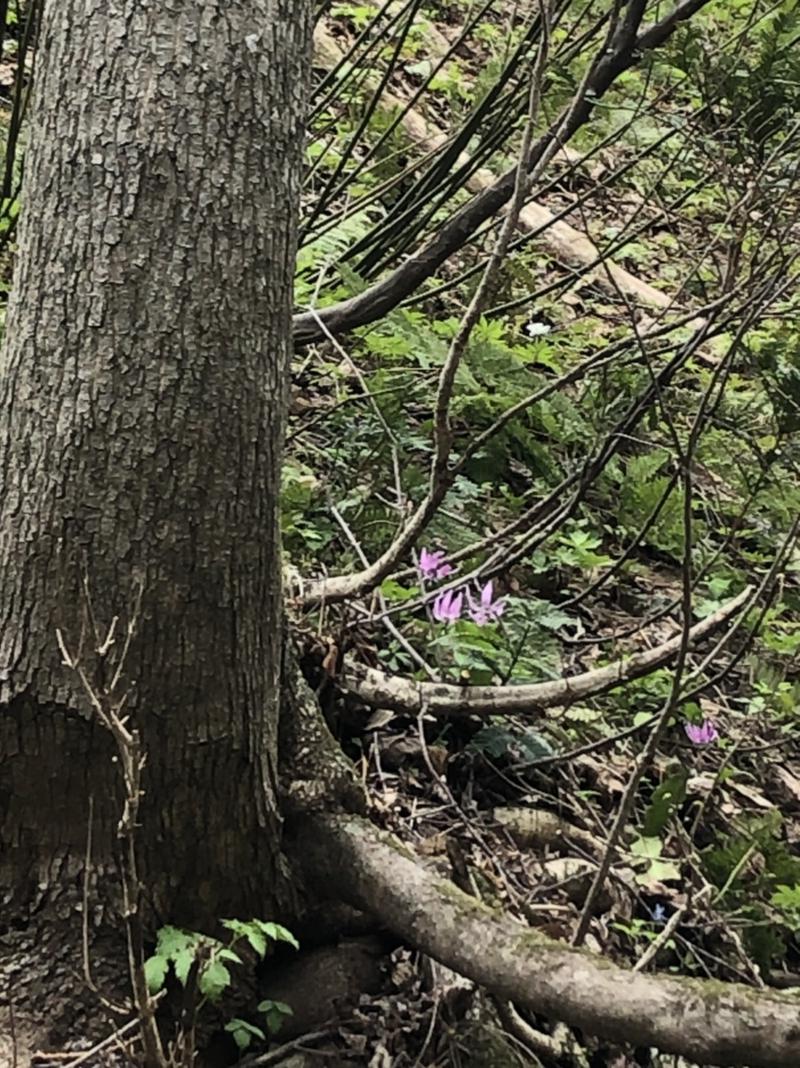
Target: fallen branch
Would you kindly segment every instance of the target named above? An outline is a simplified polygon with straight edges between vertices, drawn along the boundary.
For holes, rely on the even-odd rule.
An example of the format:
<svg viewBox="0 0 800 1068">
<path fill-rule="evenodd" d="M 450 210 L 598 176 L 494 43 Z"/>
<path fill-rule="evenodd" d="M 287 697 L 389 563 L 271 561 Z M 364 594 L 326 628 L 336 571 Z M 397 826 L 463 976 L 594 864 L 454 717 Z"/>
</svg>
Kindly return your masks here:
<svg viewBox="0 0 800 1068">
<path fill-rule="evenodd" d="M 464 246 L 479 227 L 503 208 L 511 198 L 515 186 L 516 168 L 512 168 L 452 216 L 426 244 L 386 277 L 356 296 L 320 310 L 319 314 L 329 332 L 338 334 L 382 318 L 432 276 L 447 259 Z M 641 31 L 638 37 L 632 32 L 633 10 L 640 19 L 643 5 L 633 3 L 621 26 L 626 32 L 618 34 L 597 58 L 590 69 L 579 98 L 572 102 L 538 141 L 531 155 L 529 166 L 536 167 L 543 160 L 563 148 L 591 116 L 597 103 L 620 76 L 637 63 L 643 53 L 658 47 L 670 36 L 678 22 L 688 19 L 709 0 L 684 0 L 667 16 Z M 315 316 L 305 312 L 294 317 L 294 337 L 299 345 L 323 339 L 324 335 Z"/>
<path fill-rule="evenodd" d="M 513 686 L 463 686 L 434 682 L 420 682 L 391 675 L 348 660 L 339 687 L 369 705 L 418 715 L 422 710 L 444 716 L 479 714 L 520 713 L 532 714 L 602 694 L 616 686 L 647 674 L 663 666 L 679 651 L 682 639 L 681 633 L 657 646 L 600 668 L 551 681 Z M 690 629 L 689 642 L 694 644 L 727 622 L 751 596 L 752 587 L 748 587 L 736 597 Z"/>
<path fill-rule="evenodd" d="M 412 945 L 503 998 L 545 1016 L 622 1043 L 656 1047 L 707 1065 L 748 1065 L 752 1068 L 789 1068 L 800 1063 L 800 1028 L 796 998 L 774 992 L 755 991 L 743 985 L 632 972 L 582 950 L 569 948 L 492 909 L 459 890 L 452 882 L 423 868 L 401 841 L 376 829 L 360 817 L 321 815 L 312 816 L 298 826 L 298 852 L 316 886 L 328 888 L 358 908 L 369 911 Z"/>
<path fill-rule="evenodd" d="M 518 228 L 524 232 L 538 236 L 556 258 L 589 270 L 587 281 L 592 281 L 616 296 L 616 286 L 630 297 L 654 308 L 663 310 L 671 308 L 674 300 L 668 294 L 636 276 L 612 260 L 607 260 L 587 233 L 567 223 L 543 203 L 533 201 L 526 204 L 520 213 Z M 406 133 L 427 155 L 443 150 L 449 143 L 449 136 L 418 108 L 408 109 L 412 99 L 410 95 L 386 90 L 382 97 L 382 104 L 387 110 L 396 109 L 402 113 L 401 124 Z M 346 53 L 340 44 L 322 21 L 314 30 L 315 55 L 329 67 L 335 66 Z M 498 177 L 489 167 L 479 167 L 466 178 L 464 186 L 471 194 L 479 194 L 496 184 Z M 581 156 L 564 145 L 557 154 L 575 166 L 581 161 Z M 467 152 L 461 152 L 456 161 L 456 167 L 467 169 L 471 158 Z M 431 50 L 433 54 L 447 48 L 448 42 L 443 38 L 432 41 Z"/>
</svg>

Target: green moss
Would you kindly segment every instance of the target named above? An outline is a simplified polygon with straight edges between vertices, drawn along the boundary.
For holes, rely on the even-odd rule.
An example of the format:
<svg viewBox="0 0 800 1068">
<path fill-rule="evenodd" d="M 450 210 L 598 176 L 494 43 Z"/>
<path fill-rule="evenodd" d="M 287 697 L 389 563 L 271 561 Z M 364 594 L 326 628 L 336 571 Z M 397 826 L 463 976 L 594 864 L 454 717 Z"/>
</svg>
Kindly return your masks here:
<svg viewBox="0 0 800 1068">
<path fill-rule="evenodd" d="M 478 915 L 482 918 L 492 917 L 501 918 L 504 914 L 502 908 L 493 909 L 483 902 L 459 889 L 455 884 L 448 880 L 440 880 L 434 884 L 434 888 L 439 896 L 451 903 L 461 913 L 468 918 L 474 915 Z"/>
</svg>

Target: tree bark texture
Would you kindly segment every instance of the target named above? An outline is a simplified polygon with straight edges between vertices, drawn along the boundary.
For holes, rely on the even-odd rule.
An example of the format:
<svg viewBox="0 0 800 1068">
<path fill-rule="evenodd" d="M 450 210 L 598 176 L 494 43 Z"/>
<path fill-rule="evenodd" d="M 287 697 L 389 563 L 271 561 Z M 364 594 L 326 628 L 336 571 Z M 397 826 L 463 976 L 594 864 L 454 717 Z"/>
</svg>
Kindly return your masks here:
<svg viewBox="0 0 800 1068">
<path fill-rule="evenodd" d="M 79 882 L 84 865 L 90 796 L 93 800 L 93 874 L 112 871 L 121 795 L 111 740 L 92 718 L 86 693 L 60 660 L 56 629 L 98 687 L 107 686 L 121 662 L 127 631 L 136 625 L 117 689 L 147 752 L 139 839 L 142 868 L 157 916 L 191 924 L 226 915 L 266 915 L 289 895 L 280 851 L 276 775 L 281 629 L 280 551 L 277 510 L 289 350 L 292 282 L 310 40 L 309 4 L 300 0 L 47 0 L 40 36 L 31 141 L 27 157 L 17 272 L 0 366 L 0 895 L 4 916 L 20 916 Z M 105 659 L 94 652 L 116 618 L 115 642 Z"/>
</svg>

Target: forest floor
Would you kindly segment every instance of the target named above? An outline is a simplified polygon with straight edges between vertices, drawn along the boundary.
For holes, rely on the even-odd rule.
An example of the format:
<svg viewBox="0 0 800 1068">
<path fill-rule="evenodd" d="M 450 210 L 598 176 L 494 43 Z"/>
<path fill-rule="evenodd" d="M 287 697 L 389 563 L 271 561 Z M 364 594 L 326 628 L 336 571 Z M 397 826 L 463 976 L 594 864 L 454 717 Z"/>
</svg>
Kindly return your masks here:
<svg viewBox="0 0 800 1068">
<path fill-rule="evenodd" d="M 708 343 L 671 387 L 665 413 L 650 416 L 556 532 L 496 576 L 494 594 L 505 598 L 505 615 L 492 627 L 439 623 L 418 599 L 425 584 L 407 571 L 349 609 L 311 613 L 303 624 L 327 713 L 366 786 L 373 821 L 394 831 L 466 891 L 569 943 L 654 716 L 668 698 L 675 672 L 667 668 L 592 700 L 529 714 L 439 718 L 364 706 L 355 695 L 342 700 L 329 685 L 346 655 L 389 672 L 475 685 L 537 681 L 585 671 L 680 635 L 687 555 L 681 493 L 670 490 L 669 434 L 694 407 L 726 351 L 726 337 Z M 766 594 L 770 606 L 717 650 L 708 642 L 690 653 L 683 674 L 702 685 L 675 703 L 670 726 L 642 782 L 603 890 L 592 904 L 587 947 L 632 968 L 800 989 L 800 735 L 797 728 L 798 556 L 792 547 L 787 570 Z M 590 351 L 700 305 L 713 294 L 718 263 L 699 281 L 686 266 L 702 262 L 724 197 L 706 168 L 709 145 L 699 133 L 678 164 L 648 150 L 680 114 L 688 122 L 696 103 L 667 98 L 643 105 L 635 77 L 592 132 L 559 156 L 541 181 L 525 232 L 549 215 L 560 218 L 506 263 L 461 374 L 453 406 L 461 443 L 480 431 L 528 386 L 558 376 Z M 301 351 L 296 358 L 284 520 L 293 562 L 337 573 L 377 554 L 402 516 L 402 496 L 424 487 L 431 404 L 444 349 L 471 291 L 465 272 L 481 262 L 490 234 L 448 262 L 437 277 L 437 292 L 350 338 Z M 745 350 L 716 421 L 710 420 L 693 463 L 692 621 L 703 618 L 768 570 L 796 513 L 793 431 L 773 406 L 758 344 Z M 612 373 L 600 386 L 580 379 L 507 434 L 460 478 L 428 538 L 427 546 L 448 555 L 495 536 L 607 429 L 613 398 L 641 380 Z M 380 161 L 382 181 L 393 176 L 463 118 L 461 108 L 498 68 L 499 17 L 456 48 L 437 85 L 404 114 Z M 380 1029 L 389 1063 L 470 1063 L 458 1034 L 442 1025 L 432 1038 L 433 997 L 425 963 L 398 949 Z M 300 267 L 317 281 L 299 282 L 299 296 L 331 302 L 356 281 L 332 261 L 360 241 L 362 264 L 398 262 L 380 228 L 392 209 L 344 207 L 350 190 L 324 209 L 340 228 L 301 249 Z M 390 100 L 352 150 L 356 161 L 416 92 L 437 56 L 460 36 L 462 15 L 441 4 L 427 21 L 424 46 L 405 46 L 382 91 Z M 364 30 L 352 7 L 340 4 L 318 40 L 327 66 Z M 324 113 L 340 154 L 354 128 L 364 99 L 354 90 Z M 588 1040 L 583 1064 L 648 1064 L 646 1051 L 612 1050 Z M 619 240 L 614 275 L 591 262 L 596 251 Z M 497 175 L 514 161 L 510 147 L 484 164 Z M 374 1035 L 378 1000 L 355 1014 Z M 642 120 L 614 137 L 634 99 Z M 766 345 L 781 332 L 778 315 L 757 336 Z M 309 182 L 308 206 L 317 202 L 324 180 Z M 688 191 L 693 178 L 704 190 L 698 199 Z M 385 630 L 387 607 L 397 630 Z"/>
</svg>

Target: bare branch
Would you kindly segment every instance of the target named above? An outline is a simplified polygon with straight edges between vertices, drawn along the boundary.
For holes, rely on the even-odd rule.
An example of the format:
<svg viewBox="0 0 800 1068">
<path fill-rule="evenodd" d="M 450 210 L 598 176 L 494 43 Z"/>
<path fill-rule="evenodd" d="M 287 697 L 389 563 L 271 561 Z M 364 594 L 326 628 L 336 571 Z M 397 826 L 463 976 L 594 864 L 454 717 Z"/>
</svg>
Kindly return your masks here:
<svg viewBox="0 0 800 1068">
<path fill-rule="evenodd" d="M 455 214 L 426 244 L 389 275 L 354 297 L 321 310 L 319 314 L 330 333 L 337 334 L 382 318 L 436 272 L 443 262 L 463 246 L 480 225 L 497 213 L 512 197 L 518 168 L 514 167 Z M 614 36 L 610 48 L 604 48 L 593 64 L 576 97 L 532 148 L 529 164 L 531 170 L 568 142 L 590 117 L 597 102 L 623 72 L 635 65 L 642 53 L 658 47 L 669 37 L 678 22 L 690 17 L 710 0 L 685 0 L 672 13 L 635 36 L 638 21 L 634 25 L 634 34 Z M 294 317 L 294 336 L 299 345 L 319 340 L 324 336 L 315 317 L 307 312 Z"/>
<path fill-rule="evenodd" d="M 546 0 L 542 0 L 541 39 L 530 82 L 527 119 L 517 167 L 513 171 L 514 182 L 512 203 L 478 286 L 452 340 L 440 374 L 434 406 L 433 444 L 434 454 L 431 466 L 429 487 L 425 496 L 389 546 L 378 559 L 357 573 L 330 577 L 312 585 L 306 593 L 305 601 L 337 601 L 373 587 L 389 574 L 427 526 L 447 494 L 457 474 L 449 465 L 453 436 L 450 417 L 450 407 L 457 373 L 473 331 L 486 307 L 493 283 L 505 257 L 531 185 L 538 173 L 538 167 L 531 167 L 534 129 L 539 110 L 542 83 L 550 41 L 549 18 Z M 325 332 L 330 333 L 320 314 L 315 311 L 313 315 Z"/>
<path fill-rule="evenodd" d="M 546 682 L 513 686 L 461 686 L 443 683 L 419 682 L 387 674 L 346 660 L 346 673 L 339 686 L 369 705 L 417 715 L 422 709 L 441 716 L 508 713 L 537 714 L 546 709 L 568 704 L 604 693 L 616 686 L 640 677 L 660 668 L 679 652 L 684 635 L 680 634 L 657 646 L 609 665 L 569 677 Z M 689 630 L 688 638 L 692 645 L 722 626 L 751 598 L 752 587 L 747 587 L 739 595 Z"/>
<path fill-rule="evenodd" d="M 636 48 L 641 51 L 648 50 L 661 45 L 672 33 L 679 23 L 689 19 L 708 3 L 708 0 L 682 0 L 671 12 L 639 34 L 636 43 Z"/>
</svg>

